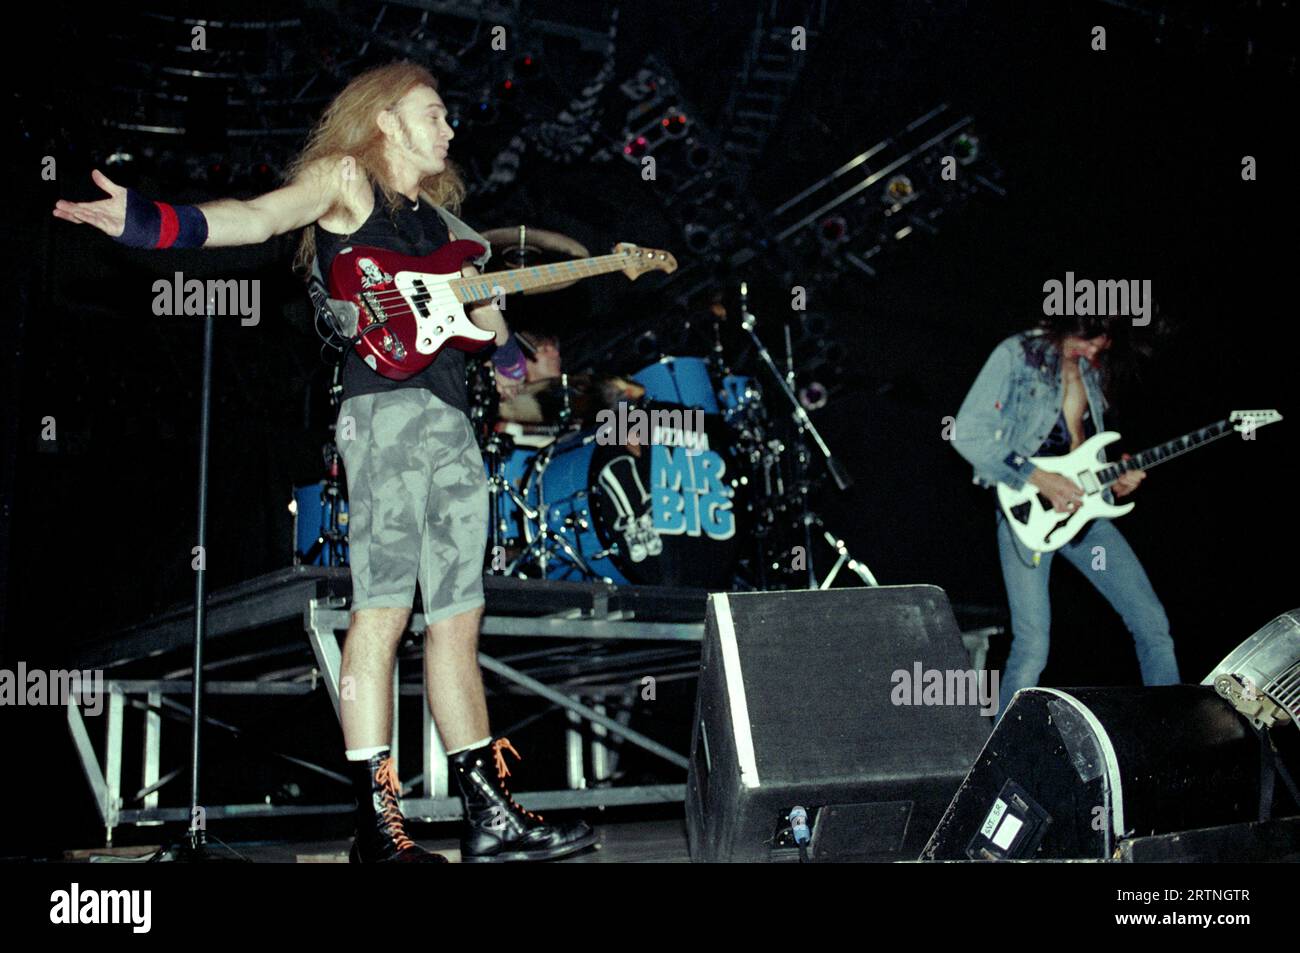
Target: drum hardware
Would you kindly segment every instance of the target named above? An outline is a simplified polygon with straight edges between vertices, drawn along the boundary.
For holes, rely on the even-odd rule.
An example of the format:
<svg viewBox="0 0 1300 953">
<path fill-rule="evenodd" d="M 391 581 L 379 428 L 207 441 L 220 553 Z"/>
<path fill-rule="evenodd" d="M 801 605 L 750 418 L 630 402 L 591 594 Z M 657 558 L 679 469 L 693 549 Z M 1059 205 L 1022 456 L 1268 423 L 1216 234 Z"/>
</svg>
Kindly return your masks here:
<svg viewBox="0 0 1300 953">
<path fill-rule="evenodd" d="M 507 567 L 499 565 L 497 554 L 505 552 L 506 544 L 513 541 L 507 535 L 509 528 L 509 504 L 523 512 L 527 509 L 527 504 L 506 474 L 506 461 L 514 449 L 514 442 L 508 435 L 494 431 L 489 434 L 482 448 L 488 475 L 489 509 L 490 516 L 489 531 L 489 572 L 505 572 Z"/>
<path fill-rule="evenodd" d="M 835 458 L 798 398 L 794 388 L 795 380 L 792 342 L 788 323 L 783 326 L 784 333 L 786 373 L 782 374 L 771 354 L 756 332 L 757 317 L 749 311 L 747 281 L 740 284 L 741 328 L 749 337 L 762 363 L 766 365 L 780 390 L 789 402 L 795 427 L 794 454 L 794 495 L 798 516 L 797 522 L 802 524 L 808 588 L 827 588 L 841 569 L 847 566 L 867 585 L 878 585 L 874 575 L 865 564 L 851 556 L 842 540 L 830 533 L 810 506 L 809 499 L 812 489 L 809 465 L 810 459 L 807 438 L 811 438 L 826 460 L 827 468 L 839 490 L 848 490 L 853 480 Z M 837 554 L 837 561 L 824 580 L 818 581 L 812 554 L 814 526 L 818 527 Z M 789 499 L 784 494 L 776 499 Z"/>
<path fill-rule="evenodd" d="M 547 504 L 540 480 L 549 465 L 559 442 L 546 448 L 534 458 L 530 468 L 535 479 L 530 478 L 529 487 L 537 487 L 537 506 L 525 502 L 519 507 L 524 519 L 523 530 L 527 546 L 508 569 L 512 575 L 531 565 L 536 566 L 543 578 L 548 577 L 551 562 L 557 548 L 586 578 L 610 582 L 615 581 L 595 571 L 584 557 L 557 528 L 585 530 L 590 527 L 581 516 L 561 516 L 556 524 L 552 522 L 552 506 Z M 592 560 L 600 558 L 600 554 L 593 554 Z M 585 498 L 585 493 L 578 493 L 576 497 Z M 590 441 L 584 438 L 583 445 Z"/>
<path fill-rule="evenodd" d="M 810 436 L 826 460 L 829 472 L 840 490 L 846 490 L 852 486 L 852 478 L 835 458 L 808 415 L 793 389 L 793 365 L 788 324 L 785 328 L 789 377 L 782 375 L 770 353 L 755 331 L 757 317 L 747 310 L 747 283 L 741 282 L 742 314 L 741 328 L 749 335 L 762 361 L 769 369 L 791 405 L 793 418 L 800 438 Z"/>
<path fill-rule="evenodd" d="M 324 479 L 316 484 L 296 488 L 288 508 L 292 515 L 293 551 L 293 565 L 347 566 L 348 562 L 347 541 L 347 506 L 344 495 L 340 455 L 333 437 L 336 423 L 330 425 L 331 438 L 322 448 L 325 470 Z M 337 412 L 342 393 L 340 360 L 335 366 L 329 394 L 332 409 Z M 319 531 L 313 541 L 310 534 L 314 528 Z"/>
<path fill-rule="evenodd" d="M 562 427 L 567 427 L 572 418 L 572 403 L 570 397 L 569 378 L 567 373 L 562 372 L 560 380 L 561 406 L 559 413 L 559 422 Z"/>
<path fill-rule="evenodd" d="M 294 546 L 293 565 L 344 566 L 348 564 L 347 544 L 347 505 L 343 497 L 338 454 L 333 444 L 329 443 L 323 448 L 327 463 L 327 477 L 319 483 L 296 488 L 288 508 L 292 516 Z M 310 535 L 313 528 L 319 528 L 314 540 Z"/>
<path fill-rule="evenodd" d="M 498 432 L 492 432 L 484 443 L 485 465 L 488 475 L 490 522 L 489 545 L 489 572 L 502 575 L 523 575 L 528 566 L 536 566 L 544 577 L 554 550 L 558 549 L 582 568 L 583 572 L 596 577 L 582 557 L 554 527 L 548 524 L 546 506 L 534 506 L 516 483 L 523 483 L 523 479 L 511 480 L 510 463 L 520 459 L 509 436 Z M 503 564 L 496 557 L 511 545 L 523 548 L 507 563 Z M 545 467 L 544 459 L 550 455 L 548 448 L 529 460 L 527 468 Z M 518 536 L 509 536 L 513 517 L 518 516 Z"/>
</svg>

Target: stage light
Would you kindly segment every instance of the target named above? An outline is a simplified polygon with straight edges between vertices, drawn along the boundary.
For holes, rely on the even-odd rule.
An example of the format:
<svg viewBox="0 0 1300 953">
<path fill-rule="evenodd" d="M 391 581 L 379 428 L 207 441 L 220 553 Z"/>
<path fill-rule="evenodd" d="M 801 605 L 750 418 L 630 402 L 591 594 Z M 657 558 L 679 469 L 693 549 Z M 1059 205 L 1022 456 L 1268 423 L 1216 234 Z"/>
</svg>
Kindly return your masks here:
<svg viewBox="0 0 1300 953">
<path fill-rule="evenodd" d="M 1202 681 L 1201 685 L 1210 685 L 1259 729 L 1290 721 L 1300 726 L 1300 608 L 1279 616 L 1243 642 Z"/>
<path fill-rule="evenodd" d="M 260 193 L 271 190 L 275 186 L 277 179 L 277 173 L 274 167 L 267 161 L 259 161 L 252 164 L 249 173 L 249 178 L 253 188 Z"/>
<path fill-rule="evenodd" d="M 888 182 L 882 194 L 882 201 L 887 204 L 896 205 L 902 204 L 910 200 L 916 194 L 912 181 L 905 175 L 900 174 L 892 177 Z"/>
<path fill-rule="evenodd" d="M 223 161 L 217 161 L 208 164 L 207 169 L 207 178 L 210 185 L 219 188 L 223 188 L 228 185 L 231 177 L 231 170 L 229 165 Z"/>
<path fill-rule="evenodd" d="M 812 381 L 798 391 L 798 396 L 800 403 L 806 410 L 811 411 L 819 409 L 826 405 L 829 395 L 827 389 L 820 382 Z"/>
<path fill-rule="evenodd" d="M 637 161 L 647 153 L 648 146 L 648 142 L 645 136 L 637 136 L 626 144 L 623 151 L 625 155 L 633 161 Z"/>
<path fill-rule="evenodd" d="M 687 118 L 682 114 L 672 114 L 662 118 L 661 125 L 666 135 L 672 138 L 679 138 L 686 134 L 688 126 Z"/>
<path fill-rule="evenodd" d="M 953 141 L 953 153 L 960 165 L 969 165 L 978 158 L 980 150 L 978 137 L 970 133 L 963 132 Z"/>
<path fill-rule="evenodd" d="M 819 225 L 819 237 L 823 243 L 833 245 L 841 243 L 847 239 L 848 229 L 846 220 L 842 216 L 836 215 L 824 219 Z"/>
</svg>

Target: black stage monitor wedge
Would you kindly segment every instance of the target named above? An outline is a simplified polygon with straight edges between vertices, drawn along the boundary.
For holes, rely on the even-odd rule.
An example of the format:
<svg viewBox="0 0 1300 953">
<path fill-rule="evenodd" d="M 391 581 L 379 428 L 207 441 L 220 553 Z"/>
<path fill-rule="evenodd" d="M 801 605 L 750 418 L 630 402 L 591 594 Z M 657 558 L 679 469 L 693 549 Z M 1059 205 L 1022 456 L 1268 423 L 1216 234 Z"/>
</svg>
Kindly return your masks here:
<svg viewBox="0 0 1300 953">
<path fill-rule="evenodd" d="M 850 589 L 716 594 L 709 599 L 687 789 L 687 828 L 691 856 L 694 861 L 758 862 L 800 859 L 786 819 L 793 806 L 806 808 L 811 842 L 805 850 L 812 861 L 914 860 L 988 736 L 990 719 L 979 712 L 996 709 L 996 684 L 972 670 L 946 594 L 936 586 L 918 585 Z"/>
<path fill-rule="evenodd" d="M 1273 862 L 1300 863 L 1300 816 L 1268 821 L 1244 823 L 1128 839 L 1120 842 L 1115 853 L 1116 860 L 1131 863 L 1164 863 Z"/>
<path fill-rule="evenodd" d="M 1261 745 L 1250 725 L 1208 686 L 1070 688 L 1030 688 L 1017 692 L 925 848 L 923 860 L 1111 859 L 1124 839 L 1255 821 L 1260 813 Z"/>
</svg>

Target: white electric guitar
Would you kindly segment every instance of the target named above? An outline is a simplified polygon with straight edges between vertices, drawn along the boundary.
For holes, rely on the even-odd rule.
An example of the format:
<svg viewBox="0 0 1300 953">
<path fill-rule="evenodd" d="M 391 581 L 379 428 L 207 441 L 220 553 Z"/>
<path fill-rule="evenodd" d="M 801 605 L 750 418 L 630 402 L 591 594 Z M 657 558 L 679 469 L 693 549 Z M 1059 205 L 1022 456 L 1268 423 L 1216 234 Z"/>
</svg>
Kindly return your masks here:
<svg viewBox="0 0 1300 953">
<path fill-rule="evenodd" d="M 1073 512 L 1056 511 L 1045 495 L 1028 482 L 1019 491 L 999 482 L 997 489 L 999 502 L 1011 528 L 1024 545 L 1035 552 L 1049 552 L 1061 548 L 1091 520 L 1098 517 L 1117 517 L 1128 513 L 1135 504 L 1114 505 L 1106 501 L 1102 492 L 1127 471 L 1147 469 L 1234 432 L 1241 432 L 1244 438 L 1252 438 L 1254 429 L 1283 419 L 1276 410 L 1232 411 L 1228 418 L 1137 454 L 1124 461 L 1107 463 L 1102 457 L 1102 448 L 1120 439 L 1120 433 L 1107 431 L 1095 435 L 1065 456 L 1030 458 L 1030 462 L 1043 470 L 1064 475 L 1083 488 L 1081 505 Z"/>
</svg>

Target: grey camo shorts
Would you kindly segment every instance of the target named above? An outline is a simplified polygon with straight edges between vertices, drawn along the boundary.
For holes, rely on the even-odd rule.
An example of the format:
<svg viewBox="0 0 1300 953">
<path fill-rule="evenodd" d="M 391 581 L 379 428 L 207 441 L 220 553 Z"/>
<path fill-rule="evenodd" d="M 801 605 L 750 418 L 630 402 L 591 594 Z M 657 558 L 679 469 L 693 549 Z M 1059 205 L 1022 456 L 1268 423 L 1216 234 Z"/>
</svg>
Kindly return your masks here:
<svg viewBox="0 0 1300 953">
<path fill-rule="evenodd" d="M 481 454 L 466 416 L 425 389 L 403 388 L 394 391 L 350 397 L 340 406 L 336 439 L 345 468 L 349 497 L 349 549 L 353 590 L 352 609 L 412 607 L 417 580 L 427 622 L 439 621 L 484 604 L 482 577 L 488 527 L 488 490 Z"/>
</svg>

